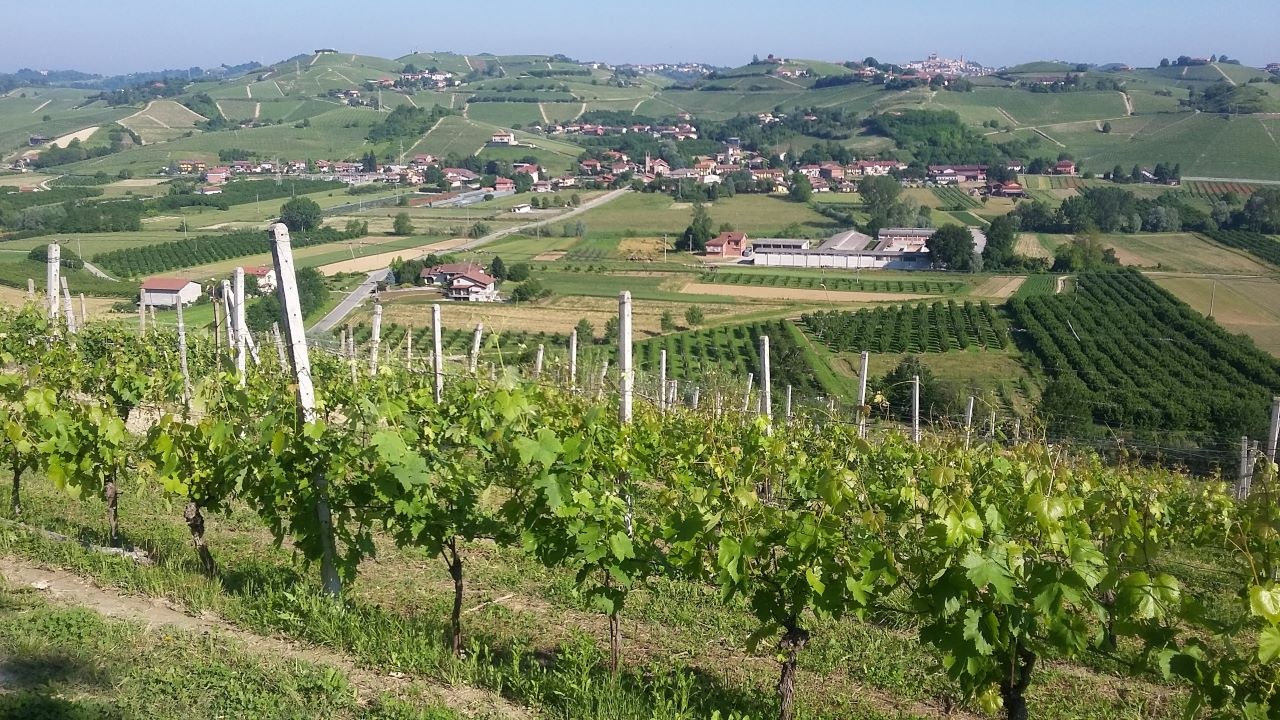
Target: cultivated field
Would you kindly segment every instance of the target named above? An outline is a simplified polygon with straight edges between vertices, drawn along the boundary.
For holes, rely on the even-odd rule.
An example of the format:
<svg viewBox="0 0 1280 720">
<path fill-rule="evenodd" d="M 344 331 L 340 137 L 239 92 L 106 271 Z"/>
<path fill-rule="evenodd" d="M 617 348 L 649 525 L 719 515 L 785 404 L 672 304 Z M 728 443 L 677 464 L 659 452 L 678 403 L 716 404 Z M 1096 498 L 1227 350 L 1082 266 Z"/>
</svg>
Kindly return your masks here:
<svg viewBox="0 0 1280 720">
<path fill-rule="evenodd" d="M 779 287 L 726 285 L 694 282 L 683 285 L 679 290 L 684 293 L 694 295 L 726 295 L 737 298 L 820 303 L 824 302 L 843 303 L 900 302 L 928 298 L 928 295 L 899 293 L 846 292 L 841 291 L 813 290 Z"/>
<path fill-rule="evenodd" d="M 208 119 L 192 111 L 179 103 L 168 100 L 156 100 L 148 103 L 144 109 L 119 121 L 120 124 L 138 134 L 147 145 L 163 142 L 183 136 L 194 128 L 196 122 Z"/>
<path fill-rule="evenodd" d="M 466 242 L 466 239 L 452 239 L 432 243 L 345 260 L 316 267 L 323 275 L 331 275 L 350 272 L 368 272 L 386 267 L 394 260 L 398 258 L 409 260 L 425 254 L 444 252 L 454 248 Z M 407 280 L 401 277 L 401 281 Z"/>
<path fill-rule="evenodd" d="M 1105 246 L 1114 248 L 1121 263 L 1147 269 L 1204 273 L 1267 274 L 1275 271 L 1243 251 L 1230 249 L 1189 233 L 1170 233 L 1166 234 L 1116 234 L 1103 236 L 1102 242 Z"/>
<path fill-rule="evenodd" d="M 1201 314 L 1209 315 L 1212 309 L 1212 318 L 1231 332 L 1248 334 L 1259 347 L 1275 356 L 1280 357 L 1280 280 L 1273 277 L 1209 277 L 1154 273 L 1148 276 L 1162 287 L 1171 292 Z"/>
</svg>

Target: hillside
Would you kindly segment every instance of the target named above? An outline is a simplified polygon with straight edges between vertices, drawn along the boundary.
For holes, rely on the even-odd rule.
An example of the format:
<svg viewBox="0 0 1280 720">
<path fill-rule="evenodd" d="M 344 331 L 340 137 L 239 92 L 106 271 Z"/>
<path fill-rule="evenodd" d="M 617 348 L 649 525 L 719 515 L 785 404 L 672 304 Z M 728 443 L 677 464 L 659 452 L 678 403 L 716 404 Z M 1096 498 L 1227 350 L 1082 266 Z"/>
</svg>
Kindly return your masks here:
<svg viewBox="0 0 1280 720">
<path fill-rule="evenodd" d="M 569 122 L 597 109 L 657 120 L 688 112 L 698 121 L 722 121 L 746 114 L 790 112 L 803 108 L 838 109 L 859 117 L 900 108 L 951 110 L 995 144 L 1026 140 L 1046 160 L 1066 152 L 1096 170 L 1119 163 L 1179 163 L 1187 176 L 1280 180 L 1280 89 L 1263 70 L 1230 64 L 1132 69 L 1112 65 L 1076 74 L 1077 65 L 1055 62 L 1028 63 L 977 79 L 971 91 L 958 92 L 925 86 L 895 88 L 864 82 L 838 63 L 801 59 L 723 69 L 702 80 L 676 82 L 659 74 L 621 75 L 606 67 L 580 64 L 562 56 L 501 55 L 418 52 L 391 59 L 336 52 L 290 58 L 234 78 L 202 79 L 187 86 L 181 95 L 111 108 L 88 91 L 58 88 L 20 88 L 0 97 L 0 157 L 9 160 L 29 151 L 27 137 L 40 134 L 51 138 L 117 122 L 136 132 L 144 145 L 65 168 L 72 172 L 123 171 L 150 176 L 167 161 L 185 156 L 215 161 L 219 149 L 239 148 L 309 159 L 354 160 L 370 150 L 385 157 L 399 152 L 400 142 L 373 147 L 365 137 L 368 128 L 395 106 L 444 107 L 461 113 L 467 122 L 448 125 L 462 135 L 446 138 L 448 127 L 405 142 L 420 149 L 478 149 L 484 135 L 501 128 L 525 129 Z M 1180 102 L 1217 86 L 1249 92 L 1261 114 L 1231 116 L 1195 112 Z M 449 74 L 439 87 L 390 86 L 408 69 Z M 886 146 L 875 138 L 855 136 L 837 141 L 857 154 L 885 153 Z M 1078 77 L 1078 85 L 1066 92 L 1039 92 L 1035 85 L 1057 75 Z M 779 146 L 801 150 L 824 138 L 796 132 Z M 201 116 L 181 110 L 184 105 L 206 110 Z M 571 144 L 554 154 L 577 155 Z M 213 103 L 194 103 L 205 94 Z M 358 100 L 341 94 L 358 91 Z"/>
</svg>

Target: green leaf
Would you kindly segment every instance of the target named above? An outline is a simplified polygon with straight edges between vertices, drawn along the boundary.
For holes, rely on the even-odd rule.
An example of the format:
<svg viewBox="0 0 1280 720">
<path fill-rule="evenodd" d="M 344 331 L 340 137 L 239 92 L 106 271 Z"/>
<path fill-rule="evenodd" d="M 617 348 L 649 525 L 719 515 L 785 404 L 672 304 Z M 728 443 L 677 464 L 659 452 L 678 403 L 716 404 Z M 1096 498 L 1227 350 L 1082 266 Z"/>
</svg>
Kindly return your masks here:
<svg viewBox="0 0 1280 720">
<path fill-rule="evenodd" d="M 825 584 L 822 580 L 819 573 L 816 573 L 813 568 L 806 568 L 805 573 L 806 580 L 811 589 L 816 593 L 820 595 L 824 593 L 826 588 Z"/>
<path fill-rule="evenodd" d="M 967 568 L 966 575 L 977 589 L 991 588 L 1000 602 L 1005 603 L 1012 601 L 1013 580 L 1002 565 L 997 562 L 978 553 L 971 553 L 963 560 L 962 565 Z"/>
<path fill-rule="evenodd" d="M 1280 654 L 1280 629 L 1273 625 L 1264 628 L 1259 635 L 1258 659 L 1263 663 L 1269 663 L 1276 659 Z"/>
<path fill-rule="evenodd" d="M 635 558 L 634 548 L 631 539 L 624 533 L 620 531 L 610 536 L 609 541 L 610 548 L 614 556 L 617 560 L 622 561 Z"/>
<path fill-rule="evenodd" d="M 1273 587 L 1269 589 L 1258 586 L 1252 586 L 1249 591 L 1250 605 L 1253 614 L 1263 618 L 1273 625 L 1280 624 L 1280 588 Z"/>
<path fill-rule="evenodd" d="M 776 633 L 779 629 L 779 625 L 775 623 L 767 623 L 758 629 L 749 636 L 746 642 L 746 647 L 748 652 L 755 653 L 760 642 Z"/>
</svg>

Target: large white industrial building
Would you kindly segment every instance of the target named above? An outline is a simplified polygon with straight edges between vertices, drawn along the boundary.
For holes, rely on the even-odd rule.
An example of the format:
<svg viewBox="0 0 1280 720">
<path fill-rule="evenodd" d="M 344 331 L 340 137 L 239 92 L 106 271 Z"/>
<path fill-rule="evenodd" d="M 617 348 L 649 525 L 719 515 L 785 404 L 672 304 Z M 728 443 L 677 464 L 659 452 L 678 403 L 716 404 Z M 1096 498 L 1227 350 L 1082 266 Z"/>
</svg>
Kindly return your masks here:
<svg viewBox="0 0 1280 720">
<path fill-rule="evenodd" d="M 809 241 L 765 238 L 752 241 L 754 264 L 759 266 L 784 267 L 850 269 L 884 269 L 923 270 L 932 267 L 926 243 L 936 230 L 932 228 L 882 228 L 875 239 L 856 231 L 848 231 L 832 236 L 814 248 L 809 248 Z M 969 228 L 974 238 L 975 252 L 982 253 L 986 243 L 985 233 L 975 228 Z"/>
</svg>

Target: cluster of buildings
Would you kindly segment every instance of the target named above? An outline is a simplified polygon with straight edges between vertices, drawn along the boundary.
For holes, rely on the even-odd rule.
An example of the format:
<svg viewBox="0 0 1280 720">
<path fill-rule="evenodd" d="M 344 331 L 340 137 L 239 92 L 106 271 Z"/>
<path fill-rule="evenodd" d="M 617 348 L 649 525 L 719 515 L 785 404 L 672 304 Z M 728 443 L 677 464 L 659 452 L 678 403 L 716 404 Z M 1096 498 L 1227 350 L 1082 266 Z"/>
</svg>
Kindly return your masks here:
<svg viewBox="0 0 1280 720">
<path fill-rule="evenodd" d="M 890 269 L 913 270 L 930 269 L 931 261 L 927 245 L 936 230 L 932 228 L 881 228 L 875 238 L 853 230 L 838 233 L 815 245 L 809 239 L 773 238 L 750 239 L 742 232 L 725 232 L 708 242 L 706 252 L 707 256 L 726 260 L 751 257 L 753 264 L 774 267 L 828 268 L 835 269 Z M 986 243 L 986 236 L 980 229 L 970 228 L 976 252 L 981 253 Z"/>
<path fill-rule="evenodd" d="M 421 269 L 418 280 L 424 285 L 439 288 L 446 299 L 475 302 L 493 302 L 499 300 L 497 289 L 497 280 L 485 272 L 483 267 L 475 263 L 449 263 Z"/>
<path fill-rule="evenodd" d="M 451 72 L 443 71 L 432 71 L 428 70 L 411 73 L 401 73 L 398 78 L 385 78 L 374 81 L 372 85 L 380 88 L 419 87 L 430 89 L 443 89 L 463 85 L 462 81 Z"/>
<path fill-rule="evenodd" d="M 159 308 L 175 308 L 180 304 L 185 307 L 192 305 L 203 296 L 203 289 L 198 282 L 186 278 L 152 277 L 143 281 L 140 287 L 140 299 L 143 304 Z M 258 294 L 274 292 L 276 288 L 276 276 L 274 268 L 265 266 L 245 267 L 245 276 L 255 278 Z"/>
<path fill-rule="evenodd" d="M 971 61 L 967 61 L 962 57 L 958 59 L 941 58 L 936 53 L 929 55 L 927 59 L 909 62 L 902 65 L 904 69 L 913 70 L 920 76 L 952 78 L 989 75 L 996 71 L 991 68 L 985 67 L 978 63 Z"/>
<path fill-rule="evenodd" d="M 558 135 L 579 135 L 599 137 L 632 133 L 637 134 L 647 134 L 656 139 L 687 140 L 695 140 L 699 138 L 697 128 L 691 122 L 692 116 L 687 113 L 681 113 L 674 125 L 654 125 L 639 123 L 628 125 L 613 125 L 582 123 L 552 124 L 540 129 L 549 134 Z"/>
</svg>

